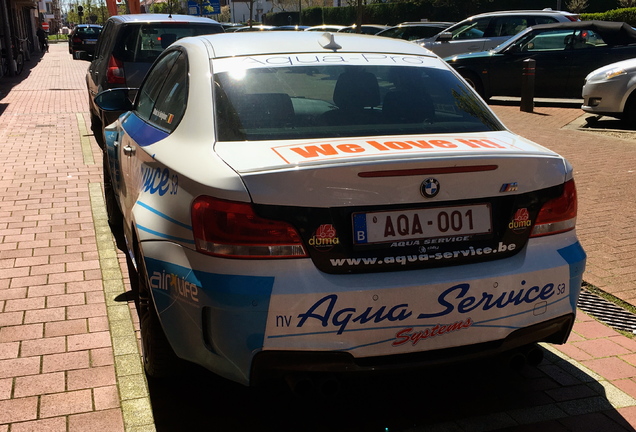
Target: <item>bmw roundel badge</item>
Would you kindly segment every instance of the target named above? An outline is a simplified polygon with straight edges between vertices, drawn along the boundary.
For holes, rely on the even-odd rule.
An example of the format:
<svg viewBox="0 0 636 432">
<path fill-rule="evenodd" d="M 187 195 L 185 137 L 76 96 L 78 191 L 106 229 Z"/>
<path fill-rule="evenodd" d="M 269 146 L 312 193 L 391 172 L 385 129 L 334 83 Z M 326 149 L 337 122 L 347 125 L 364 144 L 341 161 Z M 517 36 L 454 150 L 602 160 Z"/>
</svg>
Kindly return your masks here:
<svg viewBox="0 0 636 432">
<path fill-rule="evenodd" d="M 433 198 L 438 194 L 440 189 L 440 185 L 438 181 L 434 178 L 429 178 L 424 180 L 420 188 L 421 193 L 424 197 L 429 198 Z"/>
</svg>

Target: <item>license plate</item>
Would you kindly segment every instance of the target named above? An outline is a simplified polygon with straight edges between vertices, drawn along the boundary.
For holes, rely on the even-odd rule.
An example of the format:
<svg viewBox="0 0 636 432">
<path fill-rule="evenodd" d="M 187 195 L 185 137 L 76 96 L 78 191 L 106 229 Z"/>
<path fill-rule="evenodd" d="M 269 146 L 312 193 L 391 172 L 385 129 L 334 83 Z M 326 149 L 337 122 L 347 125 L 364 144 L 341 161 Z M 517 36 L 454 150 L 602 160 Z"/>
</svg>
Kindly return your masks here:
<svg viewBox="0 0 636 432">
<path fill-rule="evenodd" d="M 96 44 L 97 40 L 85 40 L 85 44 Z"/>
<path fill-rule="evenodd" d="M 420 239 L 462 235 L 487 234 L 492 232 L 491 213 L 490 204 L 478 204 L 473 205 L 381 212 L 353 213 L 354 244 L 369 244 Z"/>
</svg>

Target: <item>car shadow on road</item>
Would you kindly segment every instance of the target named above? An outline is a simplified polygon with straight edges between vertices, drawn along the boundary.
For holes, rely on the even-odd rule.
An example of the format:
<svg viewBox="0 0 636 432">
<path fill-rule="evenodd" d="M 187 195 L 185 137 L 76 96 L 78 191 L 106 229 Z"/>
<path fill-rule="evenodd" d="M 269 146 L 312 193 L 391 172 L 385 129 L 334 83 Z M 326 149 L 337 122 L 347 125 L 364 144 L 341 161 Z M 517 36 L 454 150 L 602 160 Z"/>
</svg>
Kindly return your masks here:
<svg viewBox="0 0 636 432">
<path fill-rule="evenodd" d="M 596 131 L 600 130 L 613 131 L 618 131 L 628 133 L 636 133 L 636 125 L 629 124 L 627 121 L 621 119 L 605 116 L 601 116 L 590 114 L 583 118 L 584 121 L 581 127 L 583 129 Z"/>
<path fill-rule="evenodd" d="M 526 365 L 516 370 L 501 361 L 474 362 L 468 365 L 420 370 L 416 373 L 395 374 L 382 377 L 368 376 L 344 379 L 323 388 L 317 386 L 300 394 L 282 386 L 248 388 L 223 379 L 194 366 L 186 376 L 168 380 L 148 380 L 157 432 L 221 430 L 244 431 L 430 431 L 520 431 L 539 430 L 580 431 L 584 430 L 635 431 L 613 406 L 606 393 L 606 387 L 582 370 L 542 347 L 545 359 L 536 367 Z"/>
</svg>

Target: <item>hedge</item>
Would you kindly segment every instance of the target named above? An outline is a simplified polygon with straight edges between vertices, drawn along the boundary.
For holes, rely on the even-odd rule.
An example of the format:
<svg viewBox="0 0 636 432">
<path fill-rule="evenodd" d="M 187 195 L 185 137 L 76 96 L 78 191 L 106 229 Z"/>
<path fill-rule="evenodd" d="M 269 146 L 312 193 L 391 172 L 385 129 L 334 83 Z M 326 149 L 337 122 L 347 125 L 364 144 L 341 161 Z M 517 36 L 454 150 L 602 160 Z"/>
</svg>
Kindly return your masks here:
<svg viewBox="0 0 636 432">
<path fill-rule="evenodd" d="M 581 14 L 581 20 L 592 20 L 615 21 L 620 21 L 625 22 L 633 26 L 636 26 L 636 8 L 622 8 L 618 9 L 610 10 L 606 12 L 598 13 L 585 13 Z"/>
<path fill-rule="evenodd" d="M 468 16 L 478 13 L 499 10 L 540 9 L 551 6 L 553 1 L 532 0 L 532 6 L 527 5 L 528 0 L 493 0 L 489 2 L 483 2 L 483 6 L 479 10 L 469 9 L 465 2 L 453 2 L 453 6 L 443 7 L 436 7 L 432 5 L 432 0 L 424 0 L 420 2 L 379 3 L 363 6 L 363 23 L 394 25 L 402 22 L 427 20 L 432 21 L 459 21 Z M 356 6 L 344 6 L 342 7 L 313 7 L 301 10 L 300 24 L 312 26 L 326 23 L 331 24 L 348 25 L 355 24 L 357 17 Z M 621 8 L 604 12 L 582 13 L 580 19 L 589 20 L 623 21 L 636 26 L 636 8 Z M 268 13 L 264 18 L 264 24 L 276 25 L 299 24 L 299 12 L 286 12 Z M 598 1 L 594 8 L 601 8 L 609 3 Z M 479 5 L 479 1 L 471 3 Z"/>
</svg>

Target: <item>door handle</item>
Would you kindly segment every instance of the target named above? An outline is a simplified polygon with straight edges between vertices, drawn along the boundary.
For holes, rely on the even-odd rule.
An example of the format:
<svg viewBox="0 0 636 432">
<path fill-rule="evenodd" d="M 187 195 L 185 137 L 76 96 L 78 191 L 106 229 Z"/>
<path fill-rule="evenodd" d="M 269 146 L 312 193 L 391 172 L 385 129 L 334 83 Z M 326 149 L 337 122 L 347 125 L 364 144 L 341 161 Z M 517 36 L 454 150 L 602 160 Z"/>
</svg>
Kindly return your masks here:
<svg viewBox="0 0 636 432">
<path fill-rule="evenodd" d="M 136 151 L 135 148 L 129 145 L 123 147 L 123 151 L 124 155 L 128 156 L 132 156 L 134 155 Z"/>
</svg>

